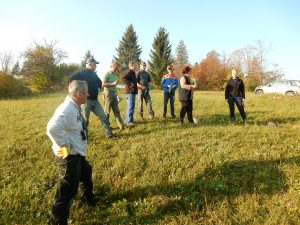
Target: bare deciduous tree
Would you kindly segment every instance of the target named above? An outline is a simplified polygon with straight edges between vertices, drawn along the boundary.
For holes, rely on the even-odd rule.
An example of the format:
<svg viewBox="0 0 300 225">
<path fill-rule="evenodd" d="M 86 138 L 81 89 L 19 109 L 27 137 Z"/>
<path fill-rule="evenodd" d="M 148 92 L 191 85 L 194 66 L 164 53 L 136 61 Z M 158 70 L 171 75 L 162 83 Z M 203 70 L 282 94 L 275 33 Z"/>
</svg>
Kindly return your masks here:
<svg viewBox="0 0 300 225">
<path fill-rule="evenodd" d="M 1 52 L 0 54 L 0 58 L 1 72 L 6 73 L 4 74 L 8 74 L 13 60 L 13 56 L 11 52 Z"/>
</svg>

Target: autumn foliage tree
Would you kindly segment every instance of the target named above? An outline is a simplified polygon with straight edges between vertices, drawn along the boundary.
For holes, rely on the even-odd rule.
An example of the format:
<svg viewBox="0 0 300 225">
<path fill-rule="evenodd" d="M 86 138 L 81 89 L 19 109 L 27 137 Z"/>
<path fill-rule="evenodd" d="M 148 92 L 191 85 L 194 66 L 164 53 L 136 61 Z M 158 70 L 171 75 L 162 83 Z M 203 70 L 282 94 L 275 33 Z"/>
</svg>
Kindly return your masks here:
<svg viewBox="0 0 300 225">
<path fill-rule="evenodd" d="M 199 84 L 198 85 L 200 89 L 205 90 L 222 90 L 225 82 L 226 82 L 226 78 L 228 70 L 221 62 L 219 54 L 215 51 L 213 50 L 208 53 L 205 59 L 203 59 L 200 63 L 195 65 L 194 68 L 192 72 L 193 76 L 197 79 Z"/>
</svg>

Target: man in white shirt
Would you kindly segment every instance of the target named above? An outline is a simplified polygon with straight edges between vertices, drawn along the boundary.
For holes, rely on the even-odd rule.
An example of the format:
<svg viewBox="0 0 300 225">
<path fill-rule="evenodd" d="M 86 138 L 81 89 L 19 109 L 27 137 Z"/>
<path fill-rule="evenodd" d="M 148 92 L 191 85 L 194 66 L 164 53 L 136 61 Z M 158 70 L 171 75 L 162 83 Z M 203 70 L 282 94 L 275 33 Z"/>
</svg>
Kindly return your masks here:
<svg viewBox="0 0 300 225">
<path fill-rule="evenodd" d="M 83 122 L 80 106 L 85 103 L 88 95 L 88 90 L 87 83 L 84 81 L 74 80 L 69 84 L 68 95 L 65 100 L 56 110 L 54 114 L 48 123 L 47 128 L 47 134 L 52 142 L 52 146 L 55 156 L 55 160 L 59 167 L 59 176 L 58 185 L 51 213 L 50 224 L 54 224 L 65 225 L 69 216 L 70 207 L 78 189 L 79 183 L 82 182 L 83 195 L 82 200 L 91 205 L 95 205 L 95 198 L 93 192 L 92 171 L 92 167 L 85 158 L 87 147 L 87 131 Z"/>
</svg>

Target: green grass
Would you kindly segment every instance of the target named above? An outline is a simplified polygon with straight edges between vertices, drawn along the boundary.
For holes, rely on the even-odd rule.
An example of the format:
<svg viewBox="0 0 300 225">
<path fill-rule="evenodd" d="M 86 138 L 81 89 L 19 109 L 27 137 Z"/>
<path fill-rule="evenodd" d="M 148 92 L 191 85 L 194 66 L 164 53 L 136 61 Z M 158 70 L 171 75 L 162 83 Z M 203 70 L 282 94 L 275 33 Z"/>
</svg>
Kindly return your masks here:
<svg viewBox="0 0 300 225">
<path fill-rule="evenodd" d="M 136 120 L 136 126 L 120 132 L 112 115 L 111 123 L 118 140 L 106 139 L 103 129 L 95 116 L 91 115 L 90 128 L 90 137 L 87 157 L 93 167 L 93 176 L 95 192 L 100 195 L 100 202 L 94 209 L 86 206 L 80 207 L 76 200 L 71 209 L 70 220 L 72 224 L 293 224 L 300 224 L 300 96 L 292 97 L 268 95 L 256 96 L 251 93 L 247 93 L 246 111 L 250 127 L 244 127 L 237 113 L 238 122 L 234 124 L 228 123 L 228 107 L 222 92 L 196 92 L 194 102 L 194 114 L 199 123 L 195 126 L 180 127 L 178 119 L 161 118 L 163 97 L 161 91 L 151 91 L 152 100 L 157 119 L 151 122 L 147 117 L 144 121 Z M 56 187 L 57 171 L 50 141 L 45 133 L 47 123 L 56 108 L 65 98 L 64 92 L 17 100 L 1 100 L 0 128 L 0 224 L 46 224 L 48 219 Z M 120 104 L 123 119 L 125 116 L 125 99 Z M 176 94 L 176 113 L 179 117 L 180 105 Z"/>
</svg>

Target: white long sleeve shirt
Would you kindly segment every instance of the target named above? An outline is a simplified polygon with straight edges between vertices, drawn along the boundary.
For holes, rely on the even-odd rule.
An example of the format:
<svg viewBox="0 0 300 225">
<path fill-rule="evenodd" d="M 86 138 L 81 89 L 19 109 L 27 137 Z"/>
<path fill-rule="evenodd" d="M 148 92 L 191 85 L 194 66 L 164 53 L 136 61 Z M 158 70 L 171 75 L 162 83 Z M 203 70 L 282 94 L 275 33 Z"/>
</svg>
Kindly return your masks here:
<svg viewBox="0 0 300 225">
<path fill-rule="evenodd" d="M 87 147 L 86 133 L 85 132 L 82 124 L 83 120 L 80 112 L 80 108 L 68 95 L 65 100 L 56 110 L 54 114 L 48 123 L 47 128 L 47 134 L 51 140 L 53 145 L 52 146 L 55 155 L 57 155 L 57 151 L 60 147 L 65 146 L 70 146 L 70 155 L 78 155 L 85 156 Z"/>
</svg>

